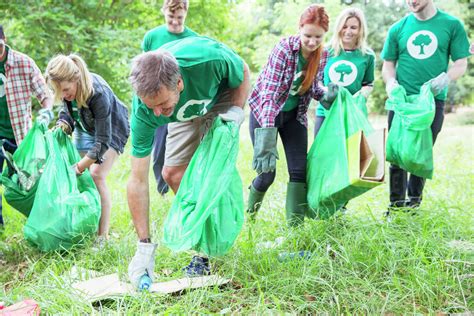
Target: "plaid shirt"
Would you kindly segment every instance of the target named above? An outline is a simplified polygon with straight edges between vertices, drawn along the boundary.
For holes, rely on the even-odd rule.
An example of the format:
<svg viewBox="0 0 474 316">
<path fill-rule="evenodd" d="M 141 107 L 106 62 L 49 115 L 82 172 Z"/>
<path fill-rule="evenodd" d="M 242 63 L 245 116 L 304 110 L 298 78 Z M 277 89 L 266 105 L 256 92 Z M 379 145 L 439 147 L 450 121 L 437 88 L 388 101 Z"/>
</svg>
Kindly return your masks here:
<svg viewBox="0 0 474 316">
<path fill-rule="evenodd" d="M 10 48 L 8 51 L 8 56 L 5 65 L 5 75 L 7 79 L 5 86 L 5 90 L 8 108 L 13 131 L 15 136 L 16 143 L 19 145 L 26 135 L 32 124 L 31 117 L 32 119 L 31 110 L 32 109 L 31 100 L 32 94 L 41 102 L 49 96 L 49 91 L 42 75 L 39 69 L 33 60 L 29 57 Z"/>
<path fill-rule="evenodd" d="M 260 74 L 258 78 L 249 100 L 249 105 L 256 119 L 261 127 L 274 127 L 276 117 L 281 111 L 288 97 L 298 63 L 298 59 L 301 42 L 299 36 L 291 36 L 281 40 L 275 47 L 271 53 L 268 62 Z M 311 98 L 318 100 L 323 96 L 325 91 L 319 83 L 321 80 L 327 60 L 327 53 L 325 49 L 320 62 L 317 76 L 312 85 L 305 94 L 301 95 L 298 105 L 297 119 L 302 125 L 307 126 L 307 112 Z"/>
</svg>

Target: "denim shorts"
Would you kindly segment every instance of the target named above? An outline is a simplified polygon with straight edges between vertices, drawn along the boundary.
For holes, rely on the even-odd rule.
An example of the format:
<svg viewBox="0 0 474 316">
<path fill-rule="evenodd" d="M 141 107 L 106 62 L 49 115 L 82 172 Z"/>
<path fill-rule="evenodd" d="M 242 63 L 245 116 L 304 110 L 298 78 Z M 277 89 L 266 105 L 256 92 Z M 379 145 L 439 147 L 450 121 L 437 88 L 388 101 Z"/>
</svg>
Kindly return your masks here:
<svg viewBox="0 0 474 316">
<path fill-rule="evenodd" d="M 86 132 L 80 128 L 76 128 L 73 133 L 73 142 L 79 152 L 86 152 L 90 150 L 95 144 L 95 136 Z"/>
</svg>

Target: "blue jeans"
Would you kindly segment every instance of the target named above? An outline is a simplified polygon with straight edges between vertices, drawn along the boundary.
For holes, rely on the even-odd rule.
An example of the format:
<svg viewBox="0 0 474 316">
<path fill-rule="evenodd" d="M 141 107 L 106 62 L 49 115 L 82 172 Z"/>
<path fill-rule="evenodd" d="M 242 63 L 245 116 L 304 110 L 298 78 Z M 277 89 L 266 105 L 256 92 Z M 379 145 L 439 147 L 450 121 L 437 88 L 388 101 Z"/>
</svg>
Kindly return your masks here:
<svg viewBox="0 0 474 316">
<path fill-rule="evenodd" d="M 95 144 L 95 136 L 90 134 L 79 128 L 76 128 L 73 133 L 73 142 L 75 146 L 79 152 L 86 152 L 92 148 Z"/>
<path fill-rule="evenodd" d="M 296 119 L 298 108 L 287 112 L 280 112 L 275 120 L 275 125 L 278 129 L 278 132 L 282 141 L 286 157 L 289 176 L 289 182 L 295 182 L 306 183 L 307 148 L 308 147 L 307 128 Z M 257 191 L 266 192 L 275 179 L 276 172 L 261 173 L 253 180 L 252 185 Z M 252 143 L 254 145 L 254 130 L 261 127 L 251 112 L 249 126 Z"/>
<path fill-rule="evenodd" d="M 4 141 L 3 146 L 4 150 L 11 153 L 12 154 L 16 151 L 17 147 L 17 145 L 15 139 L 10 139 L 2 137 L 0 137 L 0 141 Z M 5 159 L 5 157 L 3 153 L 3 150 L 0 150 L 0 174 L 3 170 L 3 167 Z M 0 201 L 0 225 L 3 225 L 4 223 L 2 215 L 2 201 Z M 0 199 L 2 198 L 0 194 Z"/>
</svg>

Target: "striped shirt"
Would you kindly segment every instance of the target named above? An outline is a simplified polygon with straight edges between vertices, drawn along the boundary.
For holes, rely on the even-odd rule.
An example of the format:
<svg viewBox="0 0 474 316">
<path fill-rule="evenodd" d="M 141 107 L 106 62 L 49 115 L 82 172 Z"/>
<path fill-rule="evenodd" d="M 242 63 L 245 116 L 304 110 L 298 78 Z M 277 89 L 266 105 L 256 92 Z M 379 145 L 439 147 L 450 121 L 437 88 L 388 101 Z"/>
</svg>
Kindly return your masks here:
<svg viewBox="0 0 474 316">
<path fill-rule="evenodd" d="M 249 99 L 249 105 L 256 119 L 261 127 L 274 127 L 276 117 L 281 111 L 288 97 L 295 73 L 298 62 L 299 51 L 301 46 L 300 36 L 291 36 L 281 40 L 274 48 L 265 67 L 259 75 L 253 90 Z M 307 92 L 300 97 L 298 105 L 297 119 L 302 125 L 307 126 L 307 112 L 311 98 L 317 100 L 321 99 L 325 91 L 320 83 L 327 60 L 327 52 L 325 51 L 321 57 L 318 73 L 310 88 Z"/>
<path fill-rule="evenodd" d="M 39 69 L 33 60 L 29 57 L 9 48 L 7 60 L 5 64 L 5 73 L 6 79 L 5 90 L 10 118 L 16 142 L 19 145 L 26 135 L 32 124 L 32 110 L 31 97 L 34 96 L 41 102 L 49 96 L 49 91 L 42 75 Z"/>
</svg>

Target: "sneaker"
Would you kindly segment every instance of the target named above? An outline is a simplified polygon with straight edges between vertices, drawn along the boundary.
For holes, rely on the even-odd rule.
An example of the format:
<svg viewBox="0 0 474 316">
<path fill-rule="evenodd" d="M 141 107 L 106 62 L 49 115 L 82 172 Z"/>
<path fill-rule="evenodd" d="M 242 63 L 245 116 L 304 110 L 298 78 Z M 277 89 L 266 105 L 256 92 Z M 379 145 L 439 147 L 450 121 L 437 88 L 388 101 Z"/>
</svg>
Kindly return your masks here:
<svg viewBox="0 0 474 316">
<path fill-rule="evenodd" d="M 185 275 L 189 277 L 192 277 L 208 275 L 210 274 L 210 270 L 209 259 L 204 257 L 197 256 L 193 256 L 192 260 L 191 261 L 188 266 L 187 266 L 182 269 Z"/>
</svg>

